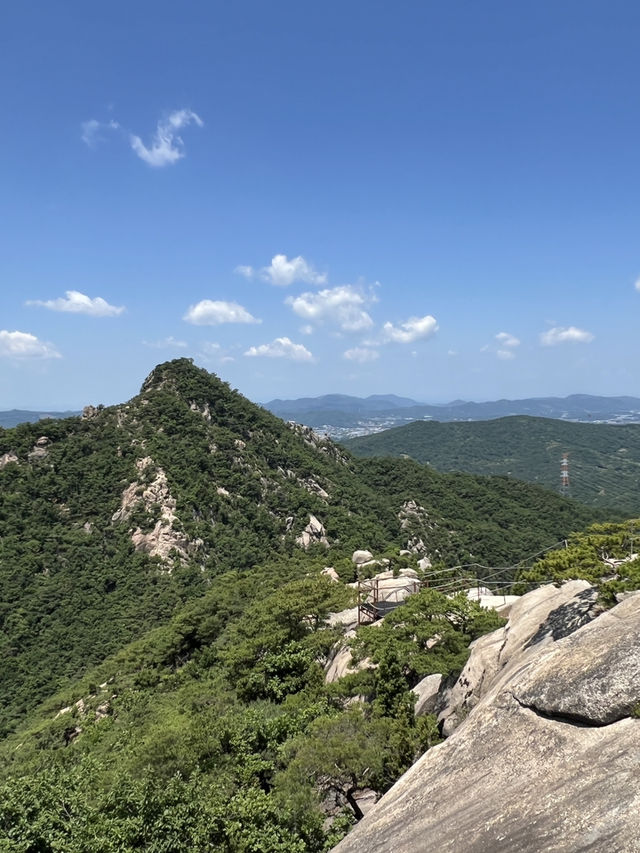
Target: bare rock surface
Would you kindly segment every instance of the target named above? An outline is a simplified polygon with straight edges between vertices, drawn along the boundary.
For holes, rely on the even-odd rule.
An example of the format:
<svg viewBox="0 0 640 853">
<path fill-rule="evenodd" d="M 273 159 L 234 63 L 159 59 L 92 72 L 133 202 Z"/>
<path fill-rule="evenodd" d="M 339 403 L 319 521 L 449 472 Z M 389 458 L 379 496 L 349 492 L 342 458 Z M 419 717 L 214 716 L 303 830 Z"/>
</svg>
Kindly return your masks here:
<svg viewBox="0 0 640 853">
<path fill-rule="evenodd" d="M 358 606 L 337 612 L 328 614 L 326 621 L 327 627 L 334 627 L 343 626 L 346 630 L 351 631 L 358 625 Z"/>
<path fill-rule="evenodd" d="M 598 610 L 596 606 L 597 590 L 586 581 L 576 580 L 564 583 L 559 587 L 549 583 L 524 595 L 511 605 L 507 624 L 504 628 L 483 637 L 471 645 L 471 655 L 457 682 L 451 690 L 439 715 L 443 733 L 447 736 L 451 735 L 457 726 L 493 684 L 498 673 L 507 674 L 512 666 L 519 666 L 526 658 L 528 650 L 541 648 L 564 636 L 568 635 L 593 619 Z"/>
<path fill-rule="evenodd" d="M 448 740 L 430 750 L 398 781 L 351 833 L 335 849 L 336 853 L 428 853 L 542 853 L 638 853 L 640 849 L 640 719 L 633 716 L 640 700 L 640 609 L 637 598 L 629 598 L 610 611 L 585 621 L 588 614 L 582 609 L 582 625 L 562 636 L 580 621 L 576 616 L 587 600 L 588 587 L 577 588 L 574 583 L 572 600 L 561 587 L 558 609 L 542 607 L 543 597 L 554 598 L 549 591 L 532 596 L 535 606 L 548 615 L 537 627 L 531 623 L 521 635 L 520 652 L 490 680 L 482 698 Z"/>
<path fill-rule="evenodd" d="M 175 513 L 176 501 L 171 493 L 165 472 L 161 467 L 155 465 L 151 457 L 145 457 L 137 460 L 136 467 L 142 480 L 150 471 L 152 475 L 151 481 L 145 485 L 138 480 L 134 481 L 123 491 L 120 509 L 113 514 L 112 519 L 114 523 L 125 521 L 130 517 L 138 505 L 142 504 L 149 514 L 158 507 L 160 517 L 154 524 L 151 530 L 143 531 L 139 526 L 130 533 L 132 542 L 137 551 L 142 551 L 167 561 L 175 554 L 183 561 L 187 559 L 188 554 L 198 543 L 191 543 L 188 537 L 176 527 L 179 523 Z"/>
<path fill-rule="evenodd" d="M 438 717 L 444 736 L 450 736 L 484 695 L 500 667 L 499 660 L 500 652 L 504 645 L 507 628 L 502 628 L 480 638 L 471 644 L 472 652 L 459 678 L 446 697 L 445 704 Z"/>
<path fill-rule="evenodd" d="M 562 717 L 592 725 L 607 725 L 632 715 L 640 699 L 640 610 L 637 599 L 629 598 L 603 614 L 594 622 L 556 644 L 537 661 L 535 669 L 522 678 L 513 692 L 517 701 L 541 714 L 553 717 Z"/>
<path fill-rule="evenodd" d="M 418 717 L 433 712 L 436 706 L 439 692 L 442 681 L 442 675 L 438 674 L 431 674 L 422 679 L 411 691 L 417 696 L 414 708 L 415 717 Z"/>
<path fill-rule="evenodd" d="M 309 522 L 298 537 L 296 539 L 296 543 L 305 550 L 314 544 L 320 544 L 325 547 L 329 547 L 329 542 L 326 536 L 326 531 L 323 524 L 317 519 L 315 515 L 309 514 Z"/>
<path fill-rule="evenodd" d="M 353 659 L 351 647 L 346 642 L 337 644 L 334 648 L 333 652 L 325 668 L 325 682 L 329 684 L 334 682 L 345 676 L 374 666 L 368 657 L 356 663 Z M 345 634 L 345 640 L 347 641 L 355 636 L 355 630 L 352 629 Z"/>
<path fill-rule="evenodd" d="M 354 551 L 352 557 L 352 562 L 356 565 L 361 565 L 369 562 L 373 560 L 373 555 L 370 551 L 362 549 Z"/>
</svg>

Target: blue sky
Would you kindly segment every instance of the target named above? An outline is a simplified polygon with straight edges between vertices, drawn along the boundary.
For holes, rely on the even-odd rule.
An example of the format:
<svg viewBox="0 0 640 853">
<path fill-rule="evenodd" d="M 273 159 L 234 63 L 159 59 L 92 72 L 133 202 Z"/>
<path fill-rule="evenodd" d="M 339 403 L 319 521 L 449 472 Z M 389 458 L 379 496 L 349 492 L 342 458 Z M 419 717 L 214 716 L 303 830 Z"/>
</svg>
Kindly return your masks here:
<svg viewBox="0 0 640 853">
<path fill-rule="evenodd" d="M 26 1 L 2 9 L 0 208 L 0 408 L 64 409 L 128 399 L 157 361 L 188 355 L 256 401 L 337 392 L 362 395 L 393 392 L 428 401 L 581 393 L 640 395 L 640 283 L 640 76 L 637 69 L 640 5 L 630 2 L 390 2 L 164 2 L 47 4 Z"/>
</svg>

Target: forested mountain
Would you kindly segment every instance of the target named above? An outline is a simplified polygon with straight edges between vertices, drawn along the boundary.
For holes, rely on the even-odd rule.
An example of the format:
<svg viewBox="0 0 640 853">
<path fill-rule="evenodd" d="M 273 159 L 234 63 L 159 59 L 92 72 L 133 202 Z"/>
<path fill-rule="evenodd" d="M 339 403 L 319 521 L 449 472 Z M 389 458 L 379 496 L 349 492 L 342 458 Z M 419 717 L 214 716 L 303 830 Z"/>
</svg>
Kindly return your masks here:
<svg viewBox="0 0 640 853">
<path fill-rule="evenodd" d="M 466 471 L 471 473 L 508 476 L 535 483 L 558 492 L 560 484 L 560 465 L 563 454 L 568 454 L 569 468 L 569 495 L 587 505 L 614 508 L 628 516 L 640 513 L 640 425 L 583 424 L 550 419 L 526 417 L 509 417 L 491 421 L 458 423 L 416 422 L 373 435 L 347 440 L 342 443 L 360 457 L 387 456 L 408 456 L 439 471 Z"/>
<path fill-rule="evenodd" d="M 342 834 L 356 812 L 349 807 L 350 773 L 360 786 L 382 791 L 438 736 L 430 717 L 417 724 L 408 691 L 422 670 L 404 676 L 391 645 L 363 647 L 379 667 L 326 686 L 322 671 L 342 630 L 325 621 L 327 613 L 353 605 L 354 549 L 368 548 L 394 569 L 417 566 L 418 559 L 448 565 L 475 559 L 487 564 L 513 562 L 606 515 L 513 479 L 439 474 L 411 460 L 359 460 L 307 428 L 285 424 L 185 358 L 155 367 L 136 397 L 120 406 L 87 408 L 81 417 L 45 421 L 0 431 L 0 618 L 3 665 L 0 682 L 6 785 L 0 799 L 0 850 L 135 850 L 321 851 Z M 469 642 L 496 623 L 467 601 L 454 605 L 438 593 L 416 595 L 416 626 L 427 618 L 437 641 L 428 647 L 446 672 L 461 668 Z M 321 781 L 347 750 L 346 777 L 327 790 Z M 331 583 L 319 570 L 333 565 L 342 582 Z M 325 824 L 329 792 L 337 800 L 330 824 Z M 367 705 L 353 707 L 354 696 L 367 696 Z"/>
</svg>

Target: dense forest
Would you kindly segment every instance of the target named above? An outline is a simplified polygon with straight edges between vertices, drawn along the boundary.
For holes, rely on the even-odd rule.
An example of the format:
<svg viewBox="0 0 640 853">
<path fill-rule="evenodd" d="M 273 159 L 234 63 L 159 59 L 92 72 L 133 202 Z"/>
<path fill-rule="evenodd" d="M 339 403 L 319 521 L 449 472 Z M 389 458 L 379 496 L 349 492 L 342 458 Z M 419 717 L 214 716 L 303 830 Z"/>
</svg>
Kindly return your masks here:
<svg viewBox="0 0 640 853">
<path fill-rule="evenodd" d="M 419 580 L 423 565 L 448 566 L 475 560 L 490 565 L 512 564 L 608 515 L 513 479 L 438 473 L 412 460 L 360 460 L 308 429 L 285 424 L 185 358 L 156 367 L 132 401 L 115 407 L 86 409 L 82 416 L 0 430 L 0 636 L 4 660 L 0 686 L 3 735 L 0 804 L 0 850 L 33 851 L 327 851 L 360 815 L 357 792 L 382 793 L 439 735 L 434 716 L 415 717 L 413 687 L 428 673 L 453 676 L 464 666 L 470 641 L 503 622 L 465 597 L 423 589 L 376 628 L 363 627 L 345 637 L 346 625 L 328 617 L 355 606 L 353 550 L 367 548 L 392 572 L 411 570 Z M 350 646 L 356 666 L 336 682 L 326 682 L 325 671 L 339 646 Z M 625 548 L 628 529 L 602 528 Z M 321 574 L 326 566 L 334 567 L 338 581 Z"/>
<path fill-rule="evenodd" d="M 477 474 L 506 476 L 538 484 L 557 492 L 560 485 L 560 465 L 563 454 L 569 454 L 569 495 L 584 504 L 616 510 L 628 516 L 640 513 L 640 424 L 617 425 L 578 423 L 544 418 L 513 416 L 490 421 L 452 423 L 416 422 L 368 436 L 346 440 L 343 445 L 359 457 L 406 456 L 444 472 L 461 471 Z"/>
</svg>

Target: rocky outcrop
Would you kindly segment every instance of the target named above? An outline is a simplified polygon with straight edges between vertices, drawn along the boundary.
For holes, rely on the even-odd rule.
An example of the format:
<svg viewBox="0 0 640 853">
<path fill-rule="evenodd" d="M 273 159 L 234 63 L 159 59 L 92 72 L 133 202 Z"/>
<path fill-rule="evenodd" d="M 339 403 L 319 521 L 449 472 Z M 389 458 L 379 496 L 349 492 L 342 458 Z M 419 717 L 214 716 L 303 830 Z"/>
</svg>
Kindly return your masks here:
<svg viewBox="0 0 640 853">
<path fill-rule="evenodd" d="M 516 645 L 516 607 L 509 620 L 512 637 L 509 662 L 489 679 L 479 702 L 448 740 L 428 751 L 391 789 L 335 850 L 341 853 L 418 853 L 436 850 L 442 853 L 538 853 L 544 851 L 615 853 L 640 850 L 640 791 L 637 786 L 640 722 L 636 715 L 640 702 L 640 611 L 637 598 L 630 598 L 601 615 L 585 602 L 592 596 L 589 586 L 574 581 L 557 590 L 556 607 L 548 609 L 554 596 L 548 589 L 523 596 L 519 605 L 522 630 Z M 527 622 L 526 599 L 545 617 Z M 499 663 L 506 647 L 493 652 Z"/>
<path fill-rule="evenodd" d="M 19 460 L 17 456 L 12 452 L 5 452 L 0 458 L 0 470 L 4 468 L 7 465 L 11 463 L 18 462 Z"/>
<path fill-rule="evenodd" d="M 446 703 L 439 716 L 443 734 L 449 736 L 483 696 L 498 674 L 512 664 L 517 666 L 528 649 L 534 647 L 540 648 L 556 639 L 569 634 L 593 618 L 598 611 L 596 605 L 597 591 L 586 581 L 577 580 L 568 582 L 559 587 L 549 584 L 540 587 L 520 598 L 510 606 L 509 618 L 505 627 L 482 637 L 471 645 L 471 655 L 458 680 L 446 698 Z"/>
<path fill-rule="evenodd" d="M 177 528 L 176 501 L 171 493 L 164 470 L 156 466 L 150 457 L 145 457 L 136 461 L 136 466 L 142 480 L 152 478 L 146 485 L 138 480 L 134 481 L 123 491 L 120 509 L 113 514 L 112 521 L 116 523 L 127 520 L 141 503 L 148 514 L 159 513 L 159 517 L 155 522 L 151 530 L 143 531 L 140 526 L 131 530 L 131 539 L 137 551 L 143 551 L 166 562 L 176 555 L 182 561 L 186 560 L 190 551 L 198 547 L 198 542 L 192 543 L 186 535 Z"/>
<path fill-rule="evenodd" d="M 33 448 L 28 455 L 29 460 L 33 461 L 34 460 L 43 458 L 48 455 L 48 447 L 51 442 L 47 436 L 42 436 L 37 439 Z"/>
<path fill-rule="evenodd" d="M 322 435 L 313 430 L 311 427 L 291 421 L 286 421 L 287 426 L 309 446 L 321 453 L 325 454 L 336 461 L 344 465 L 348 465 L 348 457 L 326 434 Z"/>
<path fill-rule="evenodd" d="M 357 633 L 352 629 L 346 633 L 344 642 L 336 644 L 325 667 L 325 682 L 328 684 L 332 683 L 345 676 L 362 670 L 372 668 L 376 666 L 369 658 L 365 658 L 361 661 L 355 662 L 352 655 L 352 649 L 348 643 Z"/>
<path fill-rule="evenodd" d="M 381 572 L 361 584 L 363 591 L 368 588 L 372 591 L 366 597 L 366 601 L 391 602 L 400 603 L 419 591 L 420 587 L 416 571 L 411 569 L 401 569 L 396 576 L 391 570 Z"/>
<path fill-rule="evenodd" d="M 196 412 L 200 413 L 205 420 L 209 423 L 212 421 L 212 417 L 209 404 L 205 402 L 201 407 L 194 401 L 190 401 L 189 406 L 190 410 Z"/>
<path fill-rule="evenodd" d="M 301 547 L 306 550 L 314 544 L 319 544 L 329 548 L 329 542 L 326 536 L 326 531 L 322 523 L 317 519 L 315 515 L 309 514 L 309 522 L 298 537 L 296 539 L 296 543 Z"/>
</svg>

